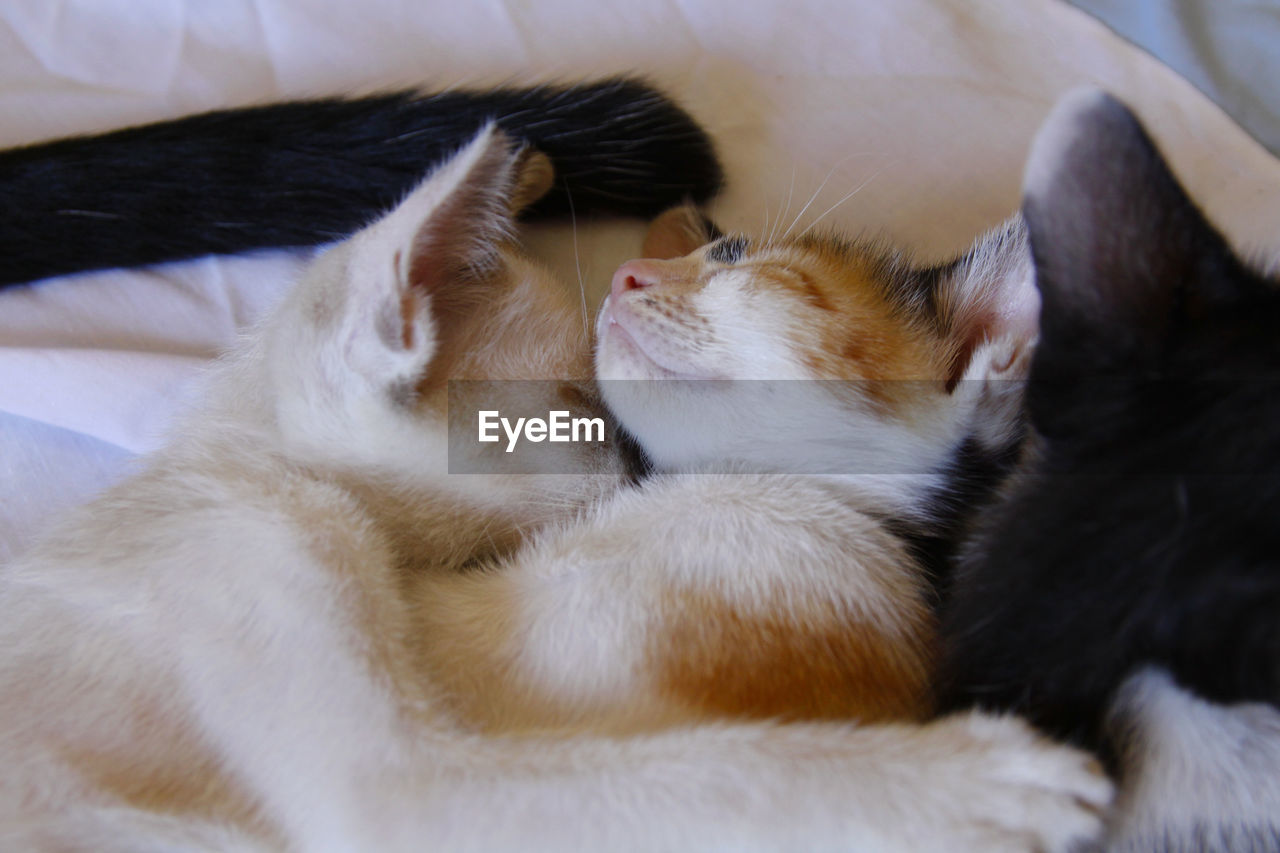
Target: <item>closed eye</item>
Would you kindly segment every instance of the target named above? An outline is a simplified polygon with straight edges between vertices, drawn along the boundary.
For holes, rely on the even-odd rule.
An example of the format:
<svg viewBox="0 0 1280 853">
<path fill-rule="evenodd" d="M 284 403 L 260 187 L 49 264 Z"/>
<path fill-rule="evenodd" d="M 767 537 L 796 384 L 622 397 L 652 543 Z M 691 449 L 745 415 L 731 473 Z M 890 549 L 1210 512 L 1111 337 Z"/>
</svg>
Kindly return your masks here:
<svg viewBox="0 0 1280 853">
<path fill-rule="evenodd" d="M 731 265 L 740 261 L 745 253 L 748 243 L 745 237 L 735 236 L 722 238 L 713 244 L 707 251 L 706 258 L 711 261 L 727 265 Z"/>
</svg>

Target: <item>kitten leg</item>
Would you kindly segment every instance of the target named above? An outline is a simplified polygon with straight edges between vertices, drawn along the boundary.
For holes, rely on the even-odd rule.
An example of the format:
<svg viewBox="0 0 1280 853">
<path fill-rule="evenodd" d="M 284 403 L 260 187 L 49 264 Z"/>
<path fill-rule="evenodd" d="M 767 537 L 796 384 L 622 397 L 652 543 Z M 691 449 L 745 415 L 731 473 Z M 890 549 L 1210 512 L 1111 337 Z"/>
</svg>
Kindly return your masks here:
<svg viewBox="0 0 1280 853">
<path fill-rule="evenodd" d="M 998 853 L 1002 851 L 1069 851 L 1098 837 L 1111 785 L 1084 753 L 1052 744 L 1015 718 L 966 713 L 926 725 L 847 726 L 839 724 L 702 727 L 633 738 L 481 739 L 451 759 L 435 757 L 441 777 L 416 808 L 430 824 L 441 850 L 600 850 L 895 851 Z"/>
<path fill-rule="evenodd" d="M 1280 849 L 1280 711 L 1262 702 L 1222 706 L 1201 699 L 1180 688 L 1165 670 L 1147 668 L 1130 677 L 1118 692 L 1108 720 L 1108 731 L 1115 740 L 1123 769 L 1108 849 L 1134 852 L 1157 849 L 1171 853 L 1199 851 L 1261 851 Z"/>
<path fill-rule="evenodd" d="M 400 603 L 387 582 L 394 570 L 376 541 L 337 541 L 302 524 L 269 533 L 247 513 L 239 525 L 215 530 L 225 561 L 219 570 L 196 574 L 158 570 L 139 575 L 137 584 L 165 605 L 100 627 L 91 647 L 114 663 L 110 671 L 91 665 L 78 708 L 42 703 L 41 727 L 52 714 L 73 727 L 97 718 L 126 739 L 94 738 L 127 756 L 143 753 L 154 734 L 143 709 L 127 706 L 133 675 L 162 669 L 170 714 L 185 714 L 186 726 L 217 757 L 216 770 L 253 805 L 254 822 L 222 829 L 178 808 L 191 827 L 158 820 L 145 803 L 114 811 L 97 797 L 40 810 L 19 838 L 58 838 L 58 850 L 102 851 L 100 830 L 120 838 L 123 849 L 184 849 L 221 836 L 253 850 L 241 829 L 266 846 L 310 851 L 367 850 L 651 850 L 1061 851 L 1098 834 L 1111 787 L 1086 754 L 1052 744 L 1015 719 L 963 714 L 925 725 L 773 724 L 706 725 L 641 736 L 493 737 L 460 733 L 398 665 L 394 644 L 406 635 Z M 75 601 L 30 599 L 28 635 L 104 595 L 134 600 L 106 577 Z M 102 678 L 118 680 L 122 701 L 108 710 L 138 725 L 113 727 L 100 706 Z M 309 536 L 333 560 L 324 567 L 301 559 L 289 539 Z M 168 752 L 169 769 L 194 762 L 200 756 Z M 60 632 L 68 644 L 84 643 L 86 626 Z"/>
<path fill-rule="evenodd" d="M 405 731 L 395 758 L 383 753 L 383 772 L 362 776 L 342 799 L 312 803 L 298 815 L 327 826 L 321 831 L 270 838 L 228 823 L 151 813 L 141 808 L 81 808 L 0 828 L 2 849 L 53 849 L 75 853 L 221 850 L 254 853 L 270 850 L 487 851 L 647 851 L 726 850 L 766 853 L 817 851 L 953 853 L 1066 853 L 1099 837 L 1112 789 L 1085 754 L 1052 744 L 1015 719 L 967 713 L 923 726 L 771 725 L 707 726 L 633 738 L 485 738 L 438 730 Z M 347 817 L 339 833 L 325 814 L 333 809 Z M 333 766 L 335 775 L 357 768 Z"/>
<path fill-rule="evenodd" d="M 281 847 L 241 832 L 233 825 L 181 816 L 169 815 L 119 805 L 77 809 L 74 814 L 63 814 L 53 821 L 35 818 L 22 825 L 5 824 L 0 830 L 0 849 L 7 851 L 58 851 L 62 853 L 210 853 L 278 853 Z"/>
<path fill-rule="evenodd" d="M 915 586 L 866 588 L 874 572 L 851 578 L 860 565 L 835 531 L 854 529 L 864 550 L 875 554 L 882 545 L 864 527 L 828 523 L 848 506 L 823 504 L 824 532 L 806 526 L 796 507 L 812 512 L 816 502 L 796 500 L 815 484 L 794 479 L 702 476 L 649 482 L 643 490 L 618 496 L 582 521 L 537 542 L 515 560 L 490 570 L 425 576 L 416 591 L 430 680 L 447 685 L 460 721 L 487 730 L 573 729 L 629 730 L 667 728 L 662 734 L 614 739 L 575 738 L 524 782 L 511 769 L 499 780 L 474 781 L 477 791 L 503 798 L 502 820 L 476 819 L 482 836 L 461 833 L 455 846 L 584 847 L 598 841 L 611 849 L 822 849 L 942 851 L 1063 850 L 1094 837 L 1111 789 L 1095 762 L 1083 753 L 1053 744 L 1016 719 L 965 713 L 923 725 L 798 725 L 687 729 L 688 720 L 733 716 L 729 708 L 701 706 L 666 690 L 648 652 L 655 640 L 667 648 L 697 645 L 734 657 L 742 643 L 786 643 L 785 633 L 802 634 L 814 624 L 804 620 L 752 625 L 752 593 L 777 582 L 787 595 L 763 598 L 775 614 L 809 595 L 844 589 L 873 598 L 876 612 L 910 611 Z M 672 644 L 671 628 L 687 614 L 675 592 L 691 585 L 739 609 L 699 609 L 707 621 Z M 685 660 L 708 681 L 709 692 L 754 688 L 749 671 L 722 671 L 713 655 Z M 544 749 L 555 740 L 508 741 L 516 751 Z M 554 817 L 567 799 L 580 810 L 566 826 Z M 798 570 L 799 554 L 832 573 Z M 908 619 L 899 628 L 905 637 L 928 633 Z M 785 553 L 772 554 L 761 537 L 785 542 Z M 660 790 L 640 786 L 637 776 L 663 780 Z M 543 775 L 568 760 L 575 773 Z M 893 577 L 910 579 L 900 562 L 892 562 Z M 631 804 L 624 815 L 614 812 L 608 802 Z M 825 654 L 842 655 L 849 650 L 836 643 Z M 515 815 L 511 803 L 526 805 L 531 813 Z M 449 795 L 430 801 L 451 810 Z M 459 789 L 458 809 L 471 795 Z M 891 638 L 878 651 L 895 650 Z"/>
<path fill-rule="evenodd" d="M 587 727 L 616 731 L 662 728 L 681 721 L 728 718 L 901 720 L 927 717 L 934 630 L 926 583 L 901 542 L 822 481 L 802 477 L 709 474 L 658 478 L 616 495 L 576 523 L 539 538 L 510 561 L 484 571 L 431 573 L 417 580 L 420 656 L 435 682 L 448 685 L 455 709 L 464 722 L 492 731 Z"/>
<path fill-rule="evenodd" d="M 21 707 L 41 709 L 3 742 L 7 766 L 49 766 L 49 774 L 0 777 L 0 840 L 56 839 L 50 844 L 0 844 L 0 849 L 103 850 L 103 831 L 131 850 L 198 848 L 213 838 L 290 850 L 674 850 L 1064 850 L 1098 832 L 1111 787 L 1083 753 L 1051 744 L 1014 719 L 965 714 L 926 725 L 749 725 L 688 727 L 656 735 L 501 738 L 462 734 L 438 709 L 429 682 L 404 669 L 399 643 L 410 634 L 386 544 L 357 524 L 314 524 L 340 510 L 329 489 L 298 485 L 290 521 L 249 511 L 196 516 L 182 540 L 172 541 L 165 529 L 143 533 L 153 559 L 120 583 L 117 568 L 75 563 L 47 563 L 11 579 L 23 621 L 0 630 L 15 650 L 23 637 L 55 636 L 61 645 L 52 659 L 77 662 L 78 669 L 51 680 L 42 643 L 3 674 L 6 696 L 25 692 Z M 170 779 L 189 772 L 202 791 L 217 781 L 249 809 L 220 808 L 226 831 L 199 814 L 200 797 L 175 791 L 173 804 L 145 799 L 111 809 L 112 777 L 83 777 L 91 792 L 49 799 L 75 768 L 64 746 L 81 741 L 95 746 L 87 761 Z M 171 569 L 193 550 L 219 553 L 198 574 Z M 175 749 L 157 750 L 165 719 L 190 735 Z M 160 688 L 164 714 L 149 709 L 145 694 Z M 156 819 L 156 811 L 172 812 L 191 826 Z"/>
</svg>

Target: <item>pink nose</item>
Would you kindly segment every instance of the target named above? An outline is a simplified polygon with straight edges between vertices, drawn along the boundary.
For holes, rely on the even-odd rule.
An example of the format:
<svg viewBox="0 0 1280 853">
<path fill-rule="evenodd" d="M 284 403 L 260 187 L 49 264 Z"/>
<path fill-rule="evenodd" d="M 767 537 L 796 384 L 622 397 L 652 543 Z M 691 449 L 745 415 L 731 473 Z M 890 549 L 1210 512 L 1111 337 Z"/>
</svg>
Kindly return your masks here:
<svg viewBox="0 0 1280 853">
<path fill-rule="evenodd" d="M 611 293 L 615 299 L 621 294 L 627 291 L 653 286 L 659 284 L 662 278 L 661 273 L 654 262 L 642 259 L 628 261 L 619 267 L 612 278 Z"/>
</svg>

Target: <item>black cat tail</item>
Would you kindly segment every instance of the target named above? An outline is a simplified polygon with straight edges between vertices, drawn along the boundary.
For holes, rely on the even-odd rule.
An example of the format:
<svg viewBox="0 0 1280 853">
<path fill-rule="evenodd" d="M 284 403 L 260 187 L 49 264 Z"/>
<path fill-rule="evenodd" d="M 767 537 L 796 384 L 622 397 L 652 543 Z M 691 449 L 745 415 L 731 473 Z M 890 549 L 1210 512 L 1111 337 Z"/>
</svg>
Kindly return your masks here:
<svg viewBox="0 0 1280 853">
<path fill-rule="evenodd" d="M 544 218 L 570 213 L 651 216 L 687 198 L 705 202 L 720 187 L 722 173 L 709 138 L 684 110 L 643 82 L 619 78 L 584 85 L 422 93 L 402 92 L 347 99 L 329 98 L 223 110 L 98 135 L 66 139 L 0 152 L 0 286 L 85 270 L 129 266 L 258 249 L 313 246 L 343 238 L 391 208 L 433 165 L 466 142 L 488 119 L 549 155 L 557 169 L 554 189 L 525 215 Z"/>
</svg>

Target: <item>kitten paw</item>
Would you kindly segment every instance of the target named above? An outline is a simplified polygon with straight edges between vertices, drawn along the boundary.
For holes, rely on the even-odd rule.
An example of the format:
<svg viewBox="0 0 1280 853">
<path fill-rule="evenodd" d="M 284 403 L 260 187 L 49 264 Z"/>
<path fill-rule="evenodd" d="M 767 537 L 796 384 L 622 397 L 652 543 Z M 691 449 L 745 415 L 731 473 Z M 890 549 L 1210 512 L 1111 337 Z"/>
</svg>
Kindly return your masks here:
<svg viewBox="0 0 1280 853">
<path fill-rule="evenodd" d="M 1108 718 L 1108 732 L 1115 742 L 1121 765 L 1121 785 L 1108 848 L 1125 851 L 1156 849 L 1172 851 L 1258 851 L 1280 849 L 1280 718 L 1280 711 L 1267 703 L 1214 704 L 1179 686 L 1167 671 L 1150 667 L 1133 674 L 1118 691 Z"/>
<path fill-rule="evenodd" d="M 1097 760 L 1086 752 L 1054 743 L 1018 718 L 968 712 L 941 719 L 925 727 L 933 766 L 928 769 L 936 801 L 929 806 L 937 820 L 936 833 L 917 849 L 993 851 L 1072 851 L 1100 839 L 1114 790 Z"/>
</svg>

